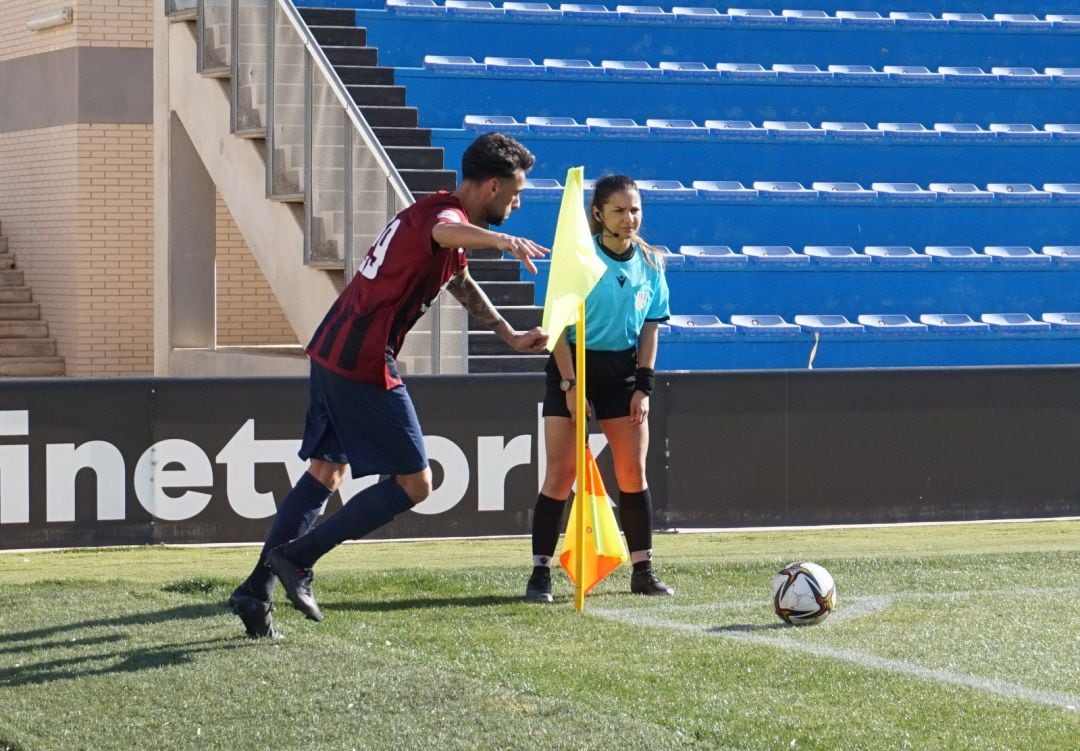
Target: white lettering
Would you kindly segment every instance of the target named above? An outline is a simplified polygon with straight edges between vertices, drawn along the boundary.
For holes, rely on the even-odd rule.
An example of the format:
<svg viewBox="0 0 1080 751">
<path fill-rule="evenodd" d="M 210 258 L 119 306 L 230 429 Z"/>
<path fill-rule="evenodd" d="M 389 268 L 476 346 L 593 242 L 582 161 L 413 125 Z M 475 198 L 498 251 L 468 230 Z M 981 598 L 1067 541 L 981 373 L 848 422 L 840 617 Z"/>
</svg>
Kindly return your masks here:
<svg viewBox="0 0 1080 751">
<path fill-rule="evenodd" d="M 307 462 L 297 456 L 301 440 L 256 440 L 255 435 L 255 419 L 248 419 L 217 455 L 215 461 L 226 466 L 226 484 L 228 501 L 238 515 L 251 519 L 260 519 L 274 515 L 277 510 L 272 492 L 258 492 L 255 486 L 255 465 L 261 463 L 285 463 L 291 486 L 295 484 L 306 470 Z"/>
<path fill-rule="evenodd" d="M 89 441 L 77 447 L 73 443 L 46 445 L 46 519 L 50 522 L 75 522 L 75 488 L 77 475 L 83 469 L 93 469 L 96 479 L 97 520 L 123 520 L 125 516 L 126 494 L 125 465 L 123 457 L 118 448 L 112 444 L 104 441 Z"/>
<path fill-rule="evenodd" d="M 478 511 L 501 511 L 505 509 L 505 484 L 506 476 L 513 467 L 526 464 L 531 461 L 532 445 L 532 436 L 522 435 L 514 438 L 503 446 L 503 436 L 485 436 L 478 438 L 477 452 L 478 468 Z"/>
<path fill-rule="evenodd" d="M 426 515 L 432 515 L 444 512 L 456 506 L 462 499 L 468 487 L 470 474 L 468 461 L 464 453 L 454 442 L 439 436 L 425 436 L 425 443 L 430 460 L 438 462 L 443 469 L 443 480 L 439 487 L 434 490 L 429 498 L 413 507 L 412 511 Z"/>
<path fill-rule="evenodd" d="M 143 453 L 135 467 L 134 482 L 136 496 L 147 511 L 157 518 L 169 521 L 178 521 L 194 517 L 208 505 L 212 495 L 190 490 L 176 497 L 171 497 L 165 492 L 167 488 L 188 487 L 208 487 L 213 485 L 213 470 L 208 457 L 198 445 L 182 439 L 167 439 L 154 444 Z M 169 469 L 171 464 L 180 464 L 182 469 Z"/>
<path fill-rule="evenodd" d="M 0 446 L 0 523 L 29 523 L 30 490 L 29 475 L 29 446 Z"/>
</svg>

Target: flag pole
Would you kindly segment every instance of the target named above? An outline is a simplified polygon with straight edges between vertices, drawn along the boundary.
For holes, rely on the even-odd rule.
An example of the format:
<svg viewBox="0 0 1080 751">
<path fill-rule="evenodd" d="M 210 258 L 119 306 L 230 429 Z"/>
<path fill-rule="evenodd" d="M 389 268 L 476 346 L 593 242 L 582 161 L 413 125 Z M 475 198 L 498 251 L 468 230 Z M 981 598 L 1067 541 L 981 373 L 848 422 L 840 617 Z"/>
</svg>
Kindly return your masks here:
<svg viewBox="0 0 1080 751">
<path fill-rule="evenodd" d="M 575 525 L 578 543 L 574 552 L 577 573 L 574 596 L 575 611 L 584 611 L 585 603 L 584 561 L 585 557 L 585 498 L 586 492 L 585 469 L 585 453 L 588 429 L 588 423 L 586 415 L 585 348 L 585 304 L 583 298 L 578 305 L 576 328 L 576 357 L 575 378 L 577 387 L 575 392 L 577 420 L 576 431 L 576 486 L 575 501 L 573 505 Z"/>
</svg>

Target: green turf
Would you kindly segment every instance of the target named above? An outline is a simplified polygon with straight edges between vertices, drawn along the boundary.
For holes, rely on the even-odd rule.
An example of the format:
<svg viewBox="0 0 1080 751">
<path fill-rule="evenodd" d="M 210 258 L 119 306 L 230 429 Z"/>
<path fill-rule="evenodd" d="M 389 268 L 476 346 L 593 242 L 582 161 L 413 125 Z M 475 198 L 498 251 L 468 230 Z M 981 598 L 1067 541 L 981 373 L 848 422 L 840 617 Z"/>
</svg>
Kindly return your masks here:
<svg viewBox="0 0 1080 751">
<path fill-rule="evenodd" d="M 657 536 L 660 573 L 679 590 L 676 598 L 641 598 L 626 594 L 628 570 L 619 570 L 589 597 L 585 614 L 572 610 L 570 585 L 559 573 L 554 607 L 520 603 L 529 557 L 527 540 L 348 545 L 319 564 L 316 587 L 327 621 L 309 623 L 280 599 L 276 617 L 287 638 L 275 643 L 248 640 L 223 601 L 255 557 L 256 548 L 148 548 L 0 554 L 0 749 L 682 749 L 1008 749 L 1042 751 L 1080 750 L 1080 632 L 1073 606 L 1080 595 L 1080 521 Z M 829 568 L 838 582 L 839 608 L 823 625 L 785 628 L 770 611 L 766 597 L 773 572 L 795 559 L 813 559 Z"/>
</svg>

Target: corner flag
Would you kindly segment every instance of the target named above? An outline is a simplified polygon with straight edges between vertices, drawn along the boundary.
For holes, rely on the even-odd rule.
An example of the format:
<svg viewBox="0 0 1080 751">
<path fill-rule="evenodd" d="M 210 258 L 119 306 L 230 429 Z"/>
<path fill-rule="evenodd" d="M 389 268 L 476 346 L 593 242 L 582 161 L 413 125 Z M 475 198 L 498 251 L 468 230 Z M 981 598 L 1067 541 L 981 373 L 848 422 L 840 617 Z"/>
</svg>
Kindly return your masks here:
<svg viewBox="0 0 1080 751">
<path fill-rule="evenodd" d="M 584 487 L 579 483 L 573 504 L 584 504 L 584 533 L 580 541 L 574 517 L 572 513 L 567 525 L 560 562 L 573 582 L 587 592 L 630 558 L 619 529 L 597 465 L 590 450 L 586 449 Z M 584 547 L 583 556 L 577 551 Z"/>
<path fill-rule="evenodd" d="M 550 335 L 546 349 L 551 351 L 564 329 L 575 322 L 579 307 L 605 272 L 605 265 L 595 252 L 584 207 L 583 166 L 568 169 L 552 250 L 549 276 L 543 313 L 542 328 Z"/>
</svg>

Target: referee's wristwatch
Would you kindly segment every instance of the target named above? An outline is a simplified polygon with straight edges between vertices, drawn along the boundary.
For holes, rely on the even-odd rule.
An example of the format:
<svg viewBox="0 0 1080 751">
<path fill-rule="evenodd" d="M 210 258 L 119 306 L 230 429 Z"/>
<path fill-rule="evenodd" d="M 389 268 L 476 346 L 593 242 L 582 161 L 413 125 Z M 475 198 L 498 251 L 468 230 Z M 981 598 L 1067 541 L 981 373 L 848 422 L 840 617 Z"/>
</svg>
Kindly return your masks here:
<svg viewBox="0 0 1080 751">
<path fill-rule="evenodd" d="M 567 392 L 576 385 L 576 380 L 571 378 L 572 379 L 562 379 L 559 384 L 560 388 L 563 392 Z"/>
</svg>

